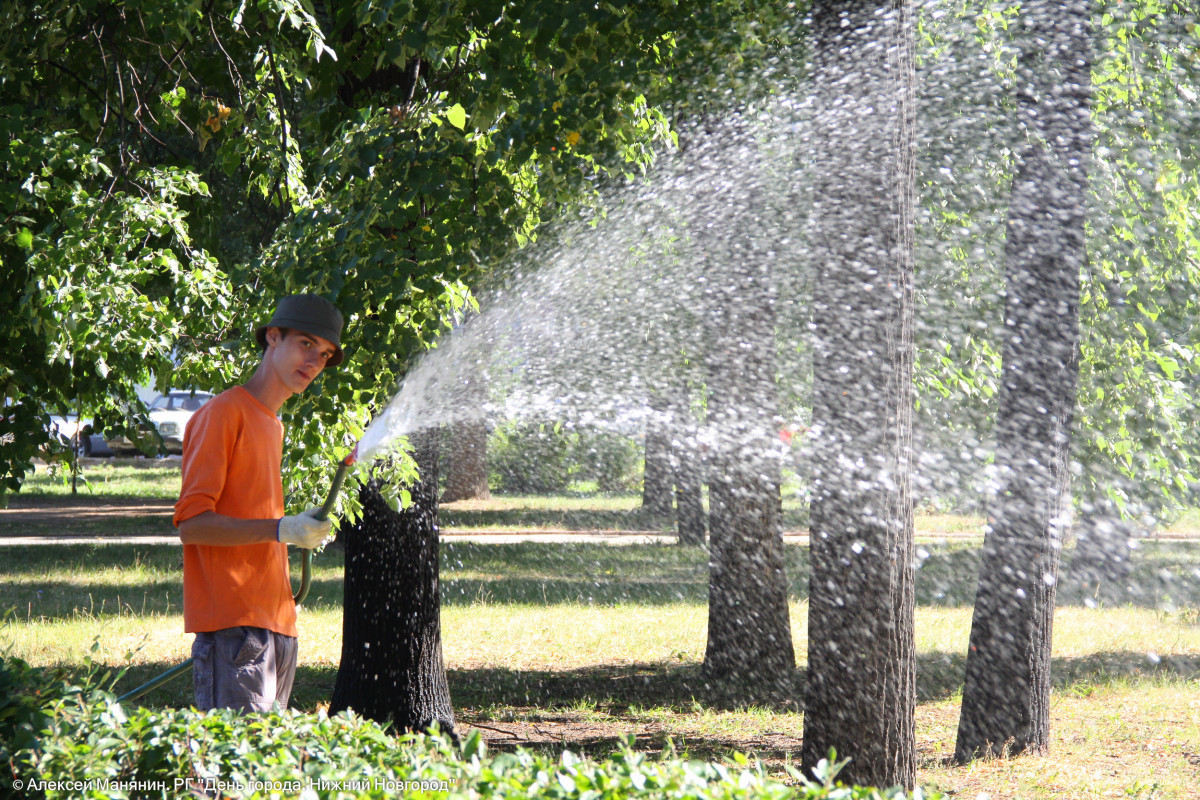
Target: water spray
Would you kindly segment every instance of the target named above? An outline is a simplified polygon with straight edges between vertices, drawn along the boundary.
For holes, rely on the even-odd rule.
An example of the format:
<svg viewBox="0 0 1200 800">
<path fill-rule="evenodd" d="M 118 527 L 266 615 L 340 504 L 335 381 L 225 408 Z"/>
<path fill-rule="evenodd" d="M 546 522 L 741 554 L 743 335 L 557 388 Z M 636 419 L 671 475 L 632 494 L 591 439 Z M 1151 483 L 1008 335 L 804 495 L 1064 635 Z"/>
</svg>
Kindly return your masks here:
<svg viewBox="0 0 1200 800">
<path fill-rule="evenodd" d="M 315 517 L 319 520 L 327 520 L 332 511 L 349 470 L 358 460 L 358 446 L 340 462 L 325 500 Z M 150 691 L 191 670 L 194 666 L 194 658 L 190 658 L 125 694 L 118 697 L 118 702 L 139 699 Z M 293 598 L 298 607 L 307 596 L 311 585 L 313 549 L 303 549 L 301 561 L 301 582 Z"/>
</svg>

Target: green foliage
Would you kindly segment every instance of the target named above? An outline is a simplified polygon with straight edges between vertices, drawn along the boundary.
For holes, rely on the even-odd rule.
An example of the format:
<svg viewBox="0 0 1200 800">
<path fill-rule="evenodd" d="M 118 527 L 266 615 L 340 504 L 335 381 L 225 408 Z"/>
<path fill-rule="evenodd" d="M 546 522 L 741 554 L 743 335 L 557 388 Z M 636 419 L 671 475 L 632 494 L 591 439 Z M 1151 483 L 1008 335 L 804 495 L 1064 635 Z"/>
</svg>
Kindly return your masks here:
<svg viewBox="0 0 1200 800">
<path fill-rule="evenodd" d="M 41 738 L 13 756 L 14 780 L 30 787 L 30 781 L 72 788 L 43 790 L 46 797 L 177 797 L 189 791 L 219 791 L 225 796 L 389 797 L 412 794 L 453 798 L 500 797 L 621 798 L 625 797 L 788 798 L 861 800 L 911 797 L 906 791 L 840 787 L 834 782 L 838 765 L 826 763 L 799 790 L 768 777 L 762 765 L 737 754 L 725 764 L 678 759 L 671 750 L 658 760 L 632 750 L 632 741 L 622 742 L 613 757 L 598 762 L 564 751 L 559 757 L 522 750 L 491 755 L 477 731 L 467 736 L 460 750 L 441 735 L 395 735 L 373 722 L 348 715 L 303 714 L 295 712 L 248 715 L 225 711 L 127 709 L 102 692 L 88 696 L 59 700 Z M 937 798 L 939 794 L 916 792 L 912 797 Z"/>
<path fill-rule="evenodd" d="M 746 52 L 769 52 L 792 11 L 767 4 L 676 2 L 477 2 L 420 0 L 313 5 L 299 0 L 172 2 L 161 0 L 1 0 L 0 127 L 11 144 L 0 153 L 5 225 L 0 231 L 0 343 L 13 355 L 0 370 L 6 412 L 0 422 L 0 492 L 17 490 L 47 430 L 47 412 L 77 404 L 107 432 L 133 428 L 138 382 L 219 390 L 245 378 L 255 359 L 251 332 L 284 293 L 313 290 L 334 299 L 346 316 L 346 362 L 284 409 L 292 500 L 297 505 L 320 502 L 331 471 L 400 383 L 409 360 L 472 303 L 469 285 L 536 235 L 540 225 L 593 198 L 598 178 L 641 170 L 670 131 L 658 102 L 684 94 L 672 72 L 717 77 L 736 72 Z M 412 462 L 397 457 L 387 480 L 411 478 Z M 353 514 L 356 492 L 342 494 L 343 510 Z"/>
<path fill-rule="evenodd" d="M 124 84 L 96 65 L 122 65 L 149 77 L 149 64 L 166 51 L 166 44 L 124 54 L 114 51 L 129 43 L 112 38 L 128 31 L 112 15 L 113 7 L 61 2 L 29 3 L 3 2 L 0 15 L 6 34 L 0 56 L 6 78 L 0 85 L 0 124 L 6 144 L 0 155 L 4 225 L 0 231 L 0 342 L 8 354 L 0 371 L 0 389 L 9 412 L 0 423 L 0 495 L 18 488 L 34 453 L 47 440 L 48 412 L 82 409 L 109 431 L 129 430 L 134 413 L 141 409 L 134 386 L 169 373 L 175 343 L 218 331 L 227 321 L 228 290 L 214 261 L 188 229 L 187 211 L 210 193 L 194 165 L 147 152 L 147 123 L 137 123 L 133 98 L 147 92 L 146 104 L 157 99 L 154 83 Z M 193 4 L 166 15 L 155 9 L 137 9 L 145 41 L 176 41 L 181 29 L 201 24 Z M 61 455 L 63 447 L 52 442 L 50 455 Z"/>
<path fill-rule="evenodd" d="M 641 455 L 640 449 L 634 440 L 621 434 L 600 429 L 596 430 L 578 430 L 573 442 L 572 459 L 577 466 L 574 481 L 594 480 L 600 492 L 633 491 L 640 488 L 641 476 L 639 468 Z"/>
<path fill-rule="evenodd" d="M 489 441 L 488 462 L 497 490 L 510 493 L 551 493 L 563 491 L 570 482 L 570 467 L 568 459 L 570 444 L 568 433 L 561 423 L 552 421 L 523 421 L 509 424 L 496 430 Z"/>
<path fill-rule="evenodd" d="M 1170 0 L 1093 4 L 1092 118 L 1095 157 L 1089 161 L 1088 262 L 1082 273 L 1080 379 L 1072 452 L 1079 468 L 1074 488 L 1081 511 L 1120 509 L 1127 517 L 1147 513 L 1167 520 L 1174 514 L 1200 472 L 1200 451 L 1191 432 L 1200 422 L 1194 395 L 1200 368 L 1194 345 L 1200 240 L 1196 237 L 1200 119 L 1194 99 L 1200 83 L 1196 56 L 1197 32 L 1190 7 Z M 998 3 L 968 9 L 957 4 L 926 7 L 919 31 L 927 135 L 919 145 L 923 210 L 918 238 L 918 319 L 917 376 L 921 430 L 934 449 L 975 461 L 973 473 L 957 463 L 944 469 L 964 476 L 963 497 L 976 493 L 981 474 L 978 453 L 987 452 L 995 410 L 1003 302 L 1004 227 L 1013 163 L 1029 134 L 1014 112 L 1019 68 L 1055 69 L 1031 62 L 1020 15 L 1031 12 L 1015 4 Z"/>
<path fill-rule="evenodd" d="M 79 689 L 70 682 L 64 669 L 49 670 L 32 667 L 22 659 L 0 653 L 0 764 L 9 764 L 17 751 L 36 745 L 38 735 L 50 723 L 53 708 L 62 700 L 78 693 Z M 0 775 L 0 789 L 8 790 L 7 776 Z"/>
<path fill-rule="evenodd" d="M 1112 504 L 1132 515 L 1144 510 L 1169 519 L 1188 496 L 1191 484 L 1200 476 L 1200 456 L 1193 433 L 1200 419 L 1194 392 L 1200 372 L 1193 332 L 1200 306 L 1194 301 L 1200 280 L 1200 240 L 1197 236 L 1197 204 L 1200 199 L 1200 150 L 1196 146 L 1200 123 L 1195 101 L 1200 75 L 1194 49 L 1199 42 L 1190 8 L 1178 3 L 1149 0 L 1133 4 L 1105 3 L 1101 8 L 1102 57 L 1093 72 L 1096 89 L 1097 156 L 1092 170 L 1095 211 L 1092 216 L 1091 264 L 1085 278 L 1082 314 L 1086 336 L 1081 365 L 1085 380 L 1081 394 L 1081 461 L 1102 464 L 1125 481 L 1098 481 L 1084 497 L 1093 504 Z"/>
<path fill-rule="evenodd" d="M 629 490 L 638 481 L 639 447 L 628 437 L 601 429 L 569 427 L 555 420 L 521 420 L 500 427 L 492 433 L 488 445 L 488 462 L 492 474 L 489 482 L 499 491 L 517 494 L 542 494 L 560 492 L 576 481 L 595 481 L 599 490 L 605 492 Z"/>
</svg>

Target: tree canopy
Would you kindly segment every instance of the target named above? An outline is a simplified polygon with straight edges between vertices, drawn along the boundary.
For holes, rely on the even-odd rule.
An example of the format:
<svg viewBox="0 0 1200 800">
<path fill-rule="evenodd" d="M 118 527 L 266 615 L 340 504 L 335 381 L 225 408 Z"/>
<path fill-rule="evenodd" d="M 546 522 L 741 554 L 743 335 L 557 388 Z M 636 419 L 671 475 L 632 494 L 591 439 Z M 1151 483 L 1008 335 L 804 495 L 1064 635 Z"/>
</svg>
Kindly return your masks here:
<svg viewBox="0 0 1200 800">
<path fill-rule="evenodd" d="M 139 382 L 222 389 L 252 365 L 250 332 L 283 293 L 314 290 L 335 300 L 346 316 L 346 363 L 290 406 L 292 458 L 301 494 L 318 497 L 328 465 L 360 435 L 370 415 L 395 388 L 409 358 L 471 301 L 469 283 L 481 269 L 499 264 L 560 210 L 585 201 L 602 176 L 644 167 L 655 142 L 671 135 L 659 101 L 682 96 L 674 77 L 722 74 L 701 67 L 716 52 L 770 46 L 762 21 L 736 3 L 618 2 L 316 2 L 293 0 L 166 2 L 162 0 L 1 2 L 0 122 L 10 143 L 1 162 L 6 220 L 0 239 L 5 289 L 0 333 L 10 353 L 0 377 L 7 407 L 0 428 L 5 490 L 15 490 L 46 437 L 47 412 L 82 408 L 104 426 L 129 425 Z"/>
<path fill-rule="evenodd" d="M 1075 492 L 1081 513 L 1169 516 L 1189 499 L 1200 456 L 1188 431 L 1196 427 L 1194 395 L 1198 362 L 1189 333 L 1194 318 L 1198 238 L 1195 231 L 1197 112 L 1192 98 L 1200 79 L 1194 54 L 1198 31 L 1186 4 L 1148 0 L 1135 3 L 1091 3 L 1094 153 L 1088 188 L 1087 246 L 1090 257 L 1082 272 L 1080 374 L 1073 457 L 1079 472 Z M 922 77 L 920 158 L 921 212 L 918 222 L 918 404 L 927 475 L 935 482 L 950 475 L 966 476 L 959 498 L 978 497 L 990 463 L 1000 361 L 997 334 L 1002 329 L 1004 218 L 1017 152 L 1038 137 L 1016 114 L 1014 84 L 1020 46 L 1018 16 L 1034 12 L 1019 4 L 993 3 L 959 17 L 952 6 L 927 6 L 919 49 Z"/>
</svg>

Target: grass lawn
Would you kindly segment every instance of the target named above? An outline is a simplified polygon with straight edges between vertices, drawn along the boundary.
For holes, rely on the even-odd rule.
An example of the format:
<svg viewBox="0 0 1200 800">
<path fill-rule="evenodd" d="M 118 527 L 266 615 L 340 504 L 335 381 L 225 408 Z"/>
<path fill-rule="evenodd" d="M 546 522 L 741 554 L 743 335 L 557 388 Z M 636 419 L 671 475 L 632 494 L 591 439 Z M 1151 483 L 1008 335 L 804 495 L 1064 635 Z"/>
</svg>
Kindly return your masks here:
<svg viewBox="0 0 1200 800">
<path fill-rule="evenodd" d="M 180 484 L 180 459 L 174 458 L 123 457 L 102 459 L 94 458 L 81 459 L 81 469 L 78 482 L 74 482 L 65 464 L 49 467 L 39 463 L 34 474 L 28 476 L 19 493 L 10 496 L 10 504 L 16 507 L 65 503 L 103 501 L 107 503 L 174 501 L 178 495 Z"/>
<path fill-rule="evenodd" d="M 73 483 L 66 468 L 48 469 L 42 465 L 26 482 L 19 493 L 8 497 L 11 511 L 29 512 L 18 515 L 0 510 L 0 538 L 33 535 L 123 535 L 144 534 L 173 535 L 169 517 L 180 488 L 179 458 L 150 459 L 148 458 L 83 459 L 79 481 Z M 584 531 L 672 531 L 672 522 L 644 514 L 639 494 L 605 494 L 595 491 L 594 485 L 580 484 L 573 493 L 554 496 L 497 496 L 488 502 L 464 501 L 441 506 L 441 528 L 453 532 Z M 945 514 L 923 513 L 917 516 L 918 537 L 981 536 L 983 518 Z M 804 531 L 807 527 L 806 506 L 797 498 L 784 498 L 784 528 L 789 531 Z"/>
<path fill-rule="evenodd" d="M 621 735 L 634 734 L 643 749 L 658 750 L 670 739 L 678 750 L 713 759 L 735 750 L 756 754 L 775 768 L 798 760 L 803 715 L 794 710 L 728 708 L 712 700 L 701 673 L 707 621 L 705 553 L 673 546 L 527 543 L 502 545 L 446 541 L 442 549 L 443 645 L 459 726 L 477 725 L 492 746 L 567 747 L 603 756 Z M 944 761 L 953 751 L 979 547 L 974 519 L 925 517 L 926 533 L 946 527 L 946 541 L 925 541 L 919 548 L 917 603 L 919 781 L 967 798 L 1197 798 L 1200 785 L 1200 541 L 1147 541 L 1135 550 L 1128 575 L 1100 577 L 1065 550 L 1055 631 L 1051 753 L 950 768 Z M 0 606 L 9 613 L 0 629 L 0 648 L 38 664 L 82 664 L 89 658 L 114 668 L 130 667 L 117 690 L 132 688 L 187 657 L 191 637 L 182 633 L 180 551 L 171 544 L 12 546 L 0 566 Z M 317 556 L 311 597 L 301 613 L 301 664 L 292 703 L 305 711 L 321 708 L 330 696 L 341 652 L 342 556 L 336 545 Z M 513 497 L 458 510 L 460 523 L 499 527 L 504 514 L 558 528 L 583 523 L 590 515 L 633 514 L 636 507 L 629 498 L 565 497 L 538 504 Z M 115 497 L 171 501 L 169 466 L 115 467 L 93 502 L 106 505 Z M 787 546 L 793 637 L 797 651 L 797 696 L 801 697 L 807 628 L 807 547 Z M 191 699 L 186 677 L 143 698 L 150 705 L 186 705 Z M 62 504 L 61 485 L 48 480 L 41 500 L 23 492 L 22 503 Z"/>
</svg>

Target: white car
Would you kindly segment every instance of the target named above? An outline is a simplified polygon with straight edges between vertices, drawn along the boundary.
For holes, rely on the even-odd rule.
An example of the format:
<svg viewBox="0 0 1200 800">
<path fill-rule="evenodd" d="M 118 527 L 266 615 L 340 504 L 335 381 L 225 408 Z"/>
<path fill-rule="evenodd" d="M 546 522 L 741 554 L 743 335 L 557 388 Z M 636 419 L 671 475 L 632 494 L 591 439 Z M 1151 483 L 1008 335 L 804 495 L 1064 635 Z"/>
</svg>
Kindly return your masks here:
<svg viewBox="0 0 1200 800">
<path fill-rule="evenodd" d="M 183 436 L 191 416 L 214 396 L 209 393 L 200 391 L 173 390 L 158 396 L 148 408 L 148 416 L 163 441 L 163 445 L 168 452 L 178 453 L 182 451 Z M 109 447 L 115 451 L 137 450 L 136 445 L 123 437 L 109 441 Z"/>
</svg>

